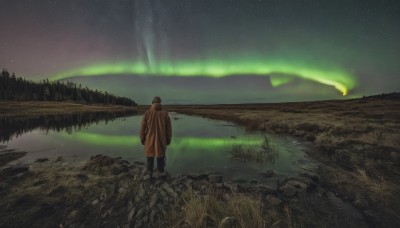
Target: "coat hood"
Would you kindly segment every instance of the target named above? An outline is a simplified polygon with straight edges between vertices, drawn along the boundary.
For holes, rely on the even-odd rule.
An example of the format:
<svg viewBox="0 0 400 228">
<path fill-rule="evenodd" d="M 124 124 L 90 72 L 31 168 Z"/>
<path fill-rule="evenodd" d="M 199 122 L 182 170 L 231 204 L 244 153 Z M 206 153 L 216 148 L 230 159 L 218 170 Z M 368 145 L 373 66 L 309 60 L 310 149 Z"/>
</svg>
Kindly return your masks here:
<svg viewBox="0 0 400 228">
<path fill-rule="evenodd" d="M 162 110 L 162 105 L 159 103 L 153 103 L 151 107 L 151 109 L 158 110 L 156 111 Z"/>
</svg>

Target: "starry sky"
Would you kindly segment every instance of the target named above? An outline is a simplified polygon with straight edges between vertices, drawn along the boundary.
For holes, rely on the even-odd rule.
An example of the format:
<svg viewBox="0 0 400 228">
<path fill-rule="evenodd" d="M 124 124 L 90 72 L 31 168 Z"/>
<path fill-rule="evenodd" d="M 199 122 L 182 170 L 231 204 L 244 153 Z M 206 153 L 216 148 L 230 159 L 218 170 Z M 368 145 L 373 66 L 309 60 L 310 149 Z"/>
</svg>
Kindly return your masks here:
<svg viewBox="0 0 400 228">
<path fill-rule="evenodd" d="M 165 104 L 248 103 L 300 101 L 349 98 L 400 90 L 400 1 L 391 0 L 188 0 L 0 0 L 0 65 L 19 76 L 34 80 L 68 80 L 119 95 L 127 96 L 142 104 L 149 103 L 154 95 L 160 95 Z"/>
</svg>

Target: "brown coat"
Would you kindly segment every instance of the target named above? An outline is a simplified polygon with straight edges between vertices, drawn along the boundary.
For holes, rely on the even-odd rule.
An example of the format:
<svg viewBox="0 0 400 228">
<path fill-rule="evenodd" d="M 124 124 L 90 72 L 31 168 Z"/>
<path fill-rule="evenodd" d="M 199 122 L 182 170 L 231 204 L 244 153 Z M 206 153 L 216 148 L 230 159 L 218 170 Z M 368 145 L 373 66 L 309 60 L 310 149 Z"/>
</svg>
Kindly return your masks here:
<svg viewBox="0 0 400 228">
<path fill-rule="evenodd" d="M 141 125 L 140 136 L 142 144 L 145 145 L 145 153 L 146 157 L 164 157 L 166 151 L 167 145 L 171 143 L 172 133 L 171 121 L 167 111 L 162 110 L 162 106 L 158 103 L 154 103 L 149 110 L 146 111 L 143 117 Z"/>
</svg>

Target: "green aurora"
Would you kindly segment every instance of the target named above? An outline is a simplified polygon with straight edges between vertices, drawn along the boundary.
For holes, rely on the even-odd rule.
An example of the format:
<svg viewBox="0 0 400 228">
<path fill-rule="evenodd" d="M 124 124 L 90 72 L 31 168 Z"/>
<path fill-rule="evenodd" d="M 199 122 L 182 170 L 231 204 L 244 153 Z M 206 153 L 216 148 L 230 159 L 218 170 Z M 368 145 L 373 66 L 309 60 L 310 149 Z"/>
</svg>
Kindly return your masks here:
<svg viewBox="0 0 400 228">
<path fill-rule="evenodd" d="M 276 87 L 288 83 L 295 77 L 316 82 L 333 87 L 339 91 L 345 96 L 351 90 L 355 87 L 357 83 L 353 74 L 339 67 L 316 67 L 310 64 L 300 64 L 296 62 L 278 61 L 276 60 L 262 61 L 258 59 L 249 59 L 247 60 L 222 60 L 196 61 L 186 61 L 177 62 L 161 61 L 156 64 L 149 65 L 143 62 L 125 62 L 109 64 L 96 64 L 60 73 L 49 78 L 53 81 L 60 80 L 78 76 L 94 76 L 124 74 L 130 74 L 144 76 L 164 77 L 165 76 L 190 77 L 200 76 L 217 78 L 235 75 L 256 75 L 269 77 L 271 81 L 271 86 Z"/>
<path fill-rule="evenodd" d="M 185 148 L 205 148 L 210 149 L 229 146 L 232 145 L 260 145 L 263 143 L 263 139 L 252 138 L 240 139 L 218 138 L 211 138 L 189 137 L 179 137 L 174 139 L 171 145 L 175 148 L 183 150 Z M 66 138 L 82 142 L 93 145 L 102 146 L 121 146 L 128 147 L 139 146 L 140 142 L 139 138 L 131 135 L 110 135 L 91 133 L 78 132 L 73 134 L 62 134 Z"/>
</svg>

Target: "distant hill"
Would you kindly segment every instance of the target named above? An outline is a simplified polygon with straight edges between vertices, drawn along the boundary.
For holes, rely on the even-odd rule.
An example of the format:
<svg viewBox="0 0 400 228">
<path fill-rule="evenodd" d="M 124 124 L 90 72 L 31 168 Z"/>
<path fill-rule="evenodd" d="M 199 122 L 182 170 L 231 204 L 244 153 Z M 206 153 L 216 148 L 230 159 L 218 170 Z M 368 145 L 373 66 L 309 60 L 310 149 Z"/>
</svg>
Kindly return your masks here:
<svg viewBox="0 0 400 228">
<path fill-rule="evenodd" d="M 394 92 L 390 93 L 384 93 L 376 95 L 366 96 L 365 96 L 359 99 L 376 99 L 389 100 L 400 99 L 400 93 L 398 92 Z"/>
<path fill-rule="evenodd" d="M 34 101 L 71 101 L 84 104 L 92 104 L 96 103 L 105 104 L 111 104 L 129 106 L 135 106 L 138 104 L 131 99 L 126 97 L 116 96 L 107 92 L 93 90 L 71 82 L 49 82 L 47 79 L 42 82 L 35 82 L 24 79 L 20 77 L 16 77 L 14 73 L 12 75 L 5 69 L 3 69 L 0 76 L 0 100 Z"/>
</svg>

